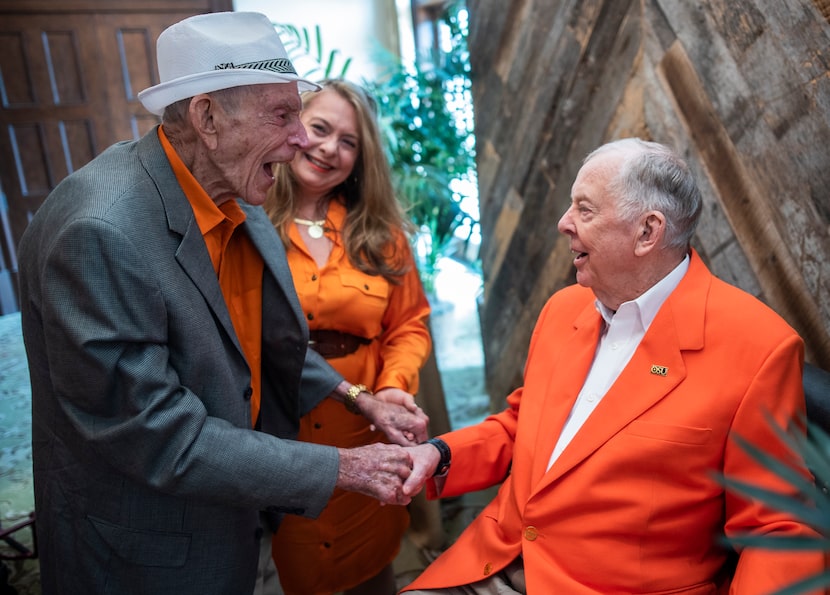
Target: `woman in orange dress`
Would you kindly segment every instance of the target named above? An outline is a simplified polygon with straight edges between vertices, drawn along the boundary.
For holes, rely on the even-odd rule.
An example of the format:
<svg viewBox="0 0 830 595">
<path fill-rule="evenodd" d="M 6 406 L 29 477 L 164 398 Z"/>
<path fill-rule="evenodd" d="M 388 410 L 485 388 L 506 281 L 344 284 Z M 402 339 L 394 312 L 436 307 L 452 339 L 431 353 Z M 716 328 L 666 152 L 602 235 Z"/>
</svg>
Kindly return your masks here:
<svg viewBox="0 0 830 595">
<path fill-rule="evenodd" d="M 430 311 L 407 238 L 411 227 L 393 193 L 388 166 L 380 141 L 374 102 L 359 86 L 340 80 L 324 81 L 322 91 L 303 95 L 302 119 L 310 144 L 289 163 L 275 167 L 275 183 L 264 206 L 287 248 L 288 262 L 310 331 L 310 347 L 318 351 L 351 383 L 365 385 L 381 399 L 411 399 L 417 390 L 419 371 L 432 347 L 426 321 Z M 336 491 L 318 520 L 286 515 L 273 541 L 273 555 L 285 595 L 328 595 L 342 590 L 349 595 L 393 595 L 396 591 L 393 564 L 409 521 L 406 507 L 381 506 L 375 499 L 356 493 Z M 386 440 L 364 417 L 347 412 L 341 404 L 329 398 L 301 419 L 299 440 L 348 448 Z"/>
</svg>

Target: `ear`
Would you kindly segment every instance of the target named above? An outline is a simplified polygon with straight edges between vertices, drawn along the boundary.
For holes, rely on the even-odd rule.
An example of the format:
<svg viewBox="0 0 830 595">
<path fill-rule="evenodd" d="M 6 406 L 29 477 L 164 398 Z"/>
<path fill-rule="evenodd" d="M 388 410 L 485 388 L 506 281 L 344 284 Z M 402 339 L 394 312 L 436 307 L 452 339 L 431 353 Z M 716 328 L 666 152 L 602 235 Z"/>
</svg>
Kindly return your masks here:
<svg viewBox="0 0 830 595">
<path fill-rule="evenodd" d="M 200 94 L 192 97 L 188 109 L 188 113 L 192 126 L 196 133 L 205 145 L 211 150 L 215 149 L 218 144 L 217 135 L 217 130 L 215 118 L 218 104 L 209 94 Z"/>
<path fill-rule="evenodd" d="M 651 211 L 646 213 L 640 224 L 637 237 L 635 243 L 635 255 L 642 256 L 661 246 L 666 229 L 666 220 L 664 215 L 658 211 Z"/>
</svg>

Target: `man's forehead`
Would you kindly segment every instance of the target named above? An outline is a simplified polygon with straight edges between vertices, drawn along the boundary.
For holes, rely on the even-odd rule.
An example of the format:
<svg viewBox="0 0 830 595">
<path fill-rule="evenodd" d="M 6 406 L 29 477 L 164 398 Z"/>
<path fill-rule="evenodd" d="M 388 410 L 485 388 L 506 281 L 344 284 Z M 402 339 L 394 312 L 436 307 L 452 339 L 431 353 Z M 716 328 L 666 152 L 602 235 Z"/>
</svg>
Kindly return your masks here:
<svg viewBox="0 0 830 595">
<path fill-rule="evenodd" d="M 572 193 L 587 185 L 605 184 L 614 172 L 614 168 L 602 158 L 604 156 L 598 156 L 583 165 L 577 175 L 572 188 Z"/>
</svg>

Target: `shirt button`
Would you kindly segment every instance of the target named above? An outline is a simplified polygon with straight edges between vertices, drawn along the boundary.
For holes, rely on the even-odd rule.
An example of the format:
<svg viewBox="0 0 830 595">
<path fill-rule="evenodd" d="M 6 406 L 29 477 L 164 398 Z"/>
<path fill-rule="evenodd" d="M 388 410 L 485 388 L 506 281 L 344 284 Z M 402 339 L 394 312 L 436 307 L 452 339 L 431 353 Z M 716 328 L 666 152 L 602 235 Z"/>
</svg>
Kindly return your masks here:
<svg viewBox="0 0 830 595">
<path fill-rule="evenodd" d="M 488 562 L 489 563 L 486 563 L 483 570 L 483 574 L 486 576 L 490 575 L 492 571 L 492 564 Z"/>
<path fill-rule="evenodd" d="M 311 276 L 311 280 L 313 281 L 316 281 L 318 278 L 316 274 L 314 274 Z"/>
<path fill-rule="evenodd" d="M 244 390 L 243 394 L 243 398 L 246 400 L 250 400 L 252 396 L 253 392 L 253 388 L 249 386 Z"/>
<path fill-rule="evenodd" d="M 528 526 L 524 532 L 524 537 L 529 541 L 535 541 L 538 536 L 538 530 L 532 526 Z"/>
<path fill-rule="evenodd" d="M 315 422 L 317 423 L 314 423 L 314 427 L 315 429 L 319 429 L 323 426 L 318 422 Z"/>
<path fill-rule="evenodd" d="M 309 320 L 313 320 L 314 318 L 314 317 L 313 313 L 308 313 L 307 315 L 307 319 Z"/>
<path fill-rule="evenodd" d="M 594 394 L 589 394 L 586 399 L 589 403 L 593 403 L 596 399 L 596 395 Z"/>
<path fill-rule="evenodd" d="M 369 290 L 369 288 L 368 284 L 364 284 L 364 288 L 365 290 Z"/>
</svg>

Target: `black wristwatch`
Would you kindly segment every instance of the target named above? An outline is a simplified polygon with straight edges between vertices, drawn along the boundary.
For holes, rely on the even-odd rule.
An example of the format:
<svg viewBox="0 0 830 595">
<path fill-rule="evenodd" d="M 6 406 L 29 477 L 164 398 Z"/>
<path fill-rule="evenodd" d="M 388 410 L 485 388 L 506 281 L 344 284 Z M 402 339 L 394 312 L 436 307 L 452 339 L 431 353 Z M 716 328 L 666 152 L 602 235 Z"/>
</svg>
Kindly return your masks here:
<svg viewBox="0 0 830 595">
<path fill-rule="evenodd" d="M 449 446 L 444 441 L 439 438 L 430 438 L 425 442 L 434 446 L 439 451 L 441 458 L 433 476 L 433 477 L 446 475 L 451 465 L 451 451 Z"/>
</svg>

